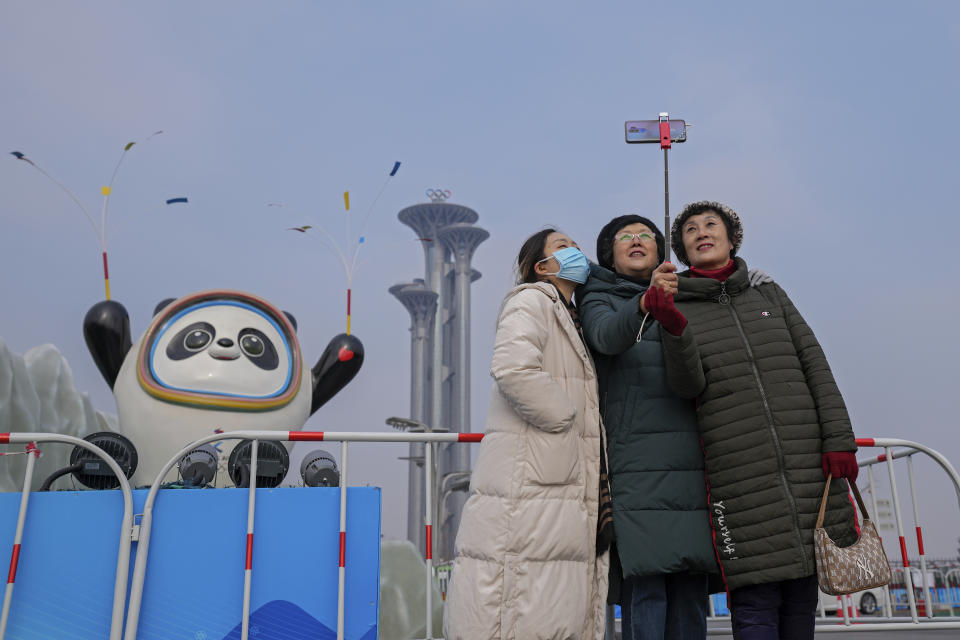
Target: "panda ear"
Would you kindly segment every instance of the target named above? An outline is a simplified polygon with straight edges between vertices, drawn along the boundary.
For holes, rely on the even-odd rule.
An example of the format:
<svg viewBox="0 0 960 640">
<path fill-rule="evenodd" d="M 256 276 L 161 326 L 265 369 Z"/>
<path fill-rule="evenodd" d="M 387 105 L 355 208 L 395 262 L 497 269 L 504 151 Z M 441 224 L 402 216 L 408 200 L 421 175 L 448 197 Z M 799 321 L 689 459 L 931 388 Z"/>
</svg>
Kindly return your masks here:
<svg viewBox="0 0 960 640">
<path fill-rule="evenodd" d="M 293 326 L 294 330 L 297 331 L 298 329 L 297 322 L 295 318 L 291 313 L 287 311 L 283 311 L 284 314 Z"/>
<path fill-rule="evenodd" d="M 153 313 L 154 317 L 158 314 L 166 307 L 176 299 L 174 298 L 166 298 L 158 303 L 155 307 Z"/>
</svg>

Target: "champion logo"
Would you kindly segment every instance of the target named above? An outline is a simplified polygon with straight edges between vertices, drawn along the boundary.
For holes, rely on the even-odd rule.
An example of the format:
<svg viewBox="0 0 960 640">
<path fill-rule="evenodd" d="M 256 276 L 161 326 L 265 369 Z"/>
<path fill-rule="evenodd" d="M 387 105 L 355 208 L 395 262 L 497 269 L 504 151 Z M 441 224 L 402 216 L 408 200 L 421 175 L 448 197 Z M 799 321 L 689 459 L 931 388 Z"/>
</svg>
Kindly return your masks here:
<svg viewBox="0 0 960 640">
<path fill-rule="evenodd" d="M 770 317 L 771 315 L 772 314 L 768 311 L 762 311 L 761 314 L 764 317 Z"/>
</svg>

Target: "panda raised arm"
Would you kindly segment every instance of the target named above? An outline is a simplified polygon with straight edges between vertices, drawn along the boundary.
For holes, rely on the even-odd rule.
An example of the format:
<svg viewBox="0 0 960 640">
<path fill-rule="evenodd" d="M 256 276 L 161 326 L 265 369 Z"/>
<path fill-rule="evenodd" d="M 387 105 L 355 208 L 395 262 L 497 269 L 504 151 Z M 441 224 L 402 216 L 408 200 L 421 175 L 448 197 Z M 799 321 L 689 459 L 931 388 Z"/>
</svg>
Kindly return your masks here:
<svg viewBox="0 0 960 640">
<path fill-rule="evenodd" d="M 111 300 L 106 300 L 97 303 L 88 311 L 84 319 L 83 330 L 85 341 L 95 363 L 108 385 L 113 388 L 123 362 L 132 345 L 128 313 L 121 303 Z"/>
<path fill-rule="evenodd" d="M 361 367 L 364 359 L 364 351 L 362 343 L 354 336 L 343 333 L 337 335 L 330 341 L 317 363 L 312 369 L 313 387 L 311 414 L 315 412 L 352 380 Z"/>
</svg>

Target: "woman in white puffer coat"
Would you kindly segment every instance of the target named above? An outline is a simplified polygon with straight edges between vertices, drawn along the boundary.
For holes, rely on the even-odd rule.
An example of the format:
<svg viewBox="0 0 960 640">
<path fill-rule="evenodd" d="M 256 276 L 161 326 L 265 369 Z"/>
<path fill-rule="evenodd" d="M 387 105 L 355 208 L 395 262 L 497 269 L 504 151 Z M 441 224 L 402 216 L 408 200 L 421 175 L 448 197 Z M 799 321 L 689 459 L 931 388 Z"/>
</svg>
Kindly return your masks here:
<svg viewBox="0 0 960 640">
<path fill-rule="evenodd" d="M 604 634 L 609 553 L 598 553 L 597 534 L 600 459 L 604 450 L 594 366 L 578 329 L 577 313 L 570 303 L 575 286 L 587 277 L 587 260 L 567 236 L 549 228 L 527 239 L 518 258 L 520 284 L 508 293 L 500 309 L 491 369 L 494 384 L 485 433 L 471 481 L 472 495 L 466 503 L 456 541 L 456 556 L 447 595 L 444 626 L 446 640 L 514 639 L 519 640 L 599 640 Z"/>
</svg>

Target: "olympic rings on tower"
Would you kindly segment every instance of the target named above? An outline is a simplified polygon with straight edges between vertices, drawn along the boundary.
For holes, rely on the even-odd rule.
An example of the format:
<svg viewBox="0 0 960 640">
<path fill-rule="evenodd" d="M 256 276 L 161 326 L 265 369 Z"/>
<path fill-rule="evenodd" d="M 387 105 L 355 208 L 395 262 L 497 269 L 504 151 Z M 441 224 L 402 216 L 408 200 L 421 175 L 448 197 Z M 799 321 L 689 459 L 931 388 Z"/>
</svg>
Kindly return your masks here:
<svg viewBox="0 0 960 640">
<path fill-rule="evenodd" d="M 427 189 L 426 194 L 432 202 L 443 202 L 451 197 L 451 193 L 449 190 L 433 189 Z"/>
</svg>

